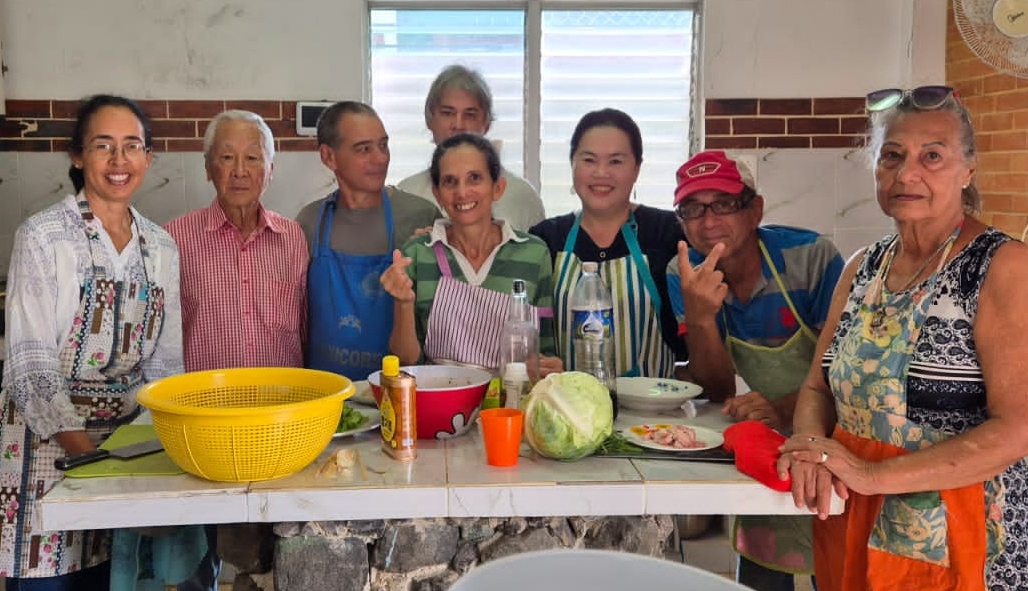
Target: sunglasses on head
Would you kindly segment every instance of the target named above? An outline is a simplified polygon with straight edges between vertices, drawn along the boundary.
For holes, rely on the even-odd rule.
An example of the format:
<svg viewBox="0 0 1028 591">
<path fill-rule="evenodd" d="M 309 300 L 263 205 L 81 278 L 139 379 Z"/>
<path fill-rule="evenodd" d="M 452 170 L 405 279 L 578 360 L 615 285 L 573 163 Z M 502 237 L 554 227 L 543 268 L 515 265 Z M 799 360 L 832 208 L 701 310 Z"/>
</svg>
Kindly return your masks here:
<svg viewBox="0 0 1028 591">
<path fill-rule="evenodd" d="M 950 97 L 957 98 L 957 93 L 952 87 L 939 85 L 917 87 L 913 89 L 906 90 L 894 88 L 875 91 L 866 95 L 866 108 L 868 112 L 883 111 L 905 102 L 908 102 L 918 109 L 929 110 L 940 108 Z"/>
</svg>

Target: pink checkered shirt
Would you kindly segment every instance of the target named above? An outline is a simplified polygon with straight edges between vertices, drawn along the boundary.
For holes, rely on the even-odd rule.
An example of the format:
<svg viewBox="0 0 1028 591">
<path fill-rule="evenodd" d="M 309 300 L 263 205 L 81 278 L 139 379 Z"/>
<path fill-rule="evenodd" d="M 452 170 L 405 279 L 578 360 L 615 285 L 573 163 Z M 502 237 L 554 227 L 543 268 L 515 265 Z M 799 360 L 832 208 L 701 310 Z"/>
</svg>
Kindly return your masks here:
<svg viewBox="0 0 1028 591">
<path fill-rule="evenodd" d="M 308 248 L 301 227 L 294 221 L 260 207 L 258 227 L 245 241 L 237 228 L 230 223 L 216 200 L 209 207 L 192 211 L 167 223 L 165 227 L 175 240 L 180 250 L 183 334 L 186 371 L 242 367 L 302 367 L 307 331 L 307 297 L 306 276 L 309 260 Z"/>
</svg>

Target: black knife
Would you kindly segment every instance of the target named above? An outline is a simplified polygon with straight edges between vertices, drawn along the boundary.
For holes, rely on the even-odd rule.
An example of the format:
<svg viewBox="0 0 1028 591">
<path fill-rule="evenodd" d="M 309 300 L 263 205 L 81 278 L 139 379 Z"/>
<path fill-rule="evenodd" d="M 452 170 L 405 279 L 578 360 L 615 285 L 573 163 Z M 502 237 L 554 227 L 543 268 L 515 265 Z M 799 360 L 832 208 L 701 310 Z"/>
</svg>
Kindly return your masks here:
<svg viewBox="0 0 1028 591">
<path fill-rule="evenodd" d="M 159 439 L 155 439 L 113 449 L 98 449 L 76 455 L 55 459 L 55 467 L 62 471 L 109 458 L 114 458 L 124 460 L 155 453 L 163 450 L 163 446 Z"/>
</svg>

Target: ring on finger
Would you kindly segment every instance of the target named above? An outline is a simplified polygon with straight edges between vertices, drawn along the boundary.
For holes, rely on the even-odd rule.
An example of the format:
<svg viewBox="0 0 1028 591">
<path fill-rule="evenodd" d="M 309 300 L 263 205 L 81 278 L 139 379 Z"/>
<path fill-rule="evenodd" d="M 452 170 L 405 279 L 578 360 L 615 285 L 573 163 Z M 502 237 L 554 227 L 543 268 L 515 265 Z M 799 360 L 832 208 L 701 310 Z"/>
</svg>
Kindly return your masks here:
<svg viewBox="0 0 1028 591">
<path fill-rule="evenodd" d="M 822 464 L 826 462 L 829 457 L 829 453 L 825 451 L 821 451 L 820 453 L 820 457 L 817 463 Z"/>
<path fill-rule="evenodd" d="M 817 438 L 812 436 L 808 438 L 809 442 L 814 443 L 817 441 Z"/>
</svg>

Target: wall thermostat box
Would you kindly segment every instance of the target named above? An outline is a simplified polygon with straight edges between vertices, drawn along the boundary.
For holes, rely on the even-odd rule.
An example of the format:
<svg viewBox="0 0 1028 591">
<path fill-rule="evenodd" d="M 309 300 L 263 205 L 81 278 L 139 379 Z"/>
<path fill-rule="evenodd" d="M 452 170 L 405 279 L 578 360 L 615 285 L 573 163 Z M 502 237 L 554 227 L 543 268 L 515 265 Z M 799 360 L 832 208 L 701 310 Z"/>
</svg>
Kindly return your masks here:
<svg viewBox="0 0 1028 591">
<path fill-rule="evenodd" d="M 296 133 L 300 136 L 316 136 L 316 131 L 317 121 L 323 111 L 333 104 L 333 102 L 296 102 Z"/>
</svg>

